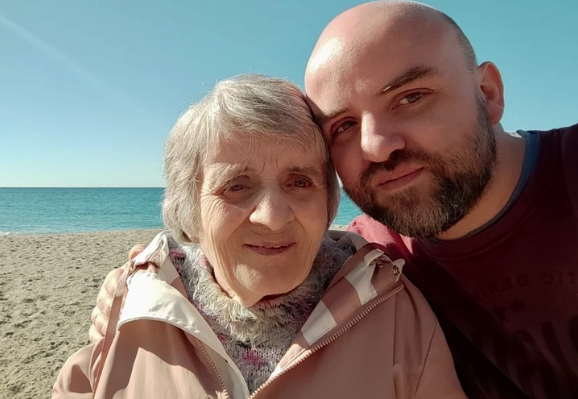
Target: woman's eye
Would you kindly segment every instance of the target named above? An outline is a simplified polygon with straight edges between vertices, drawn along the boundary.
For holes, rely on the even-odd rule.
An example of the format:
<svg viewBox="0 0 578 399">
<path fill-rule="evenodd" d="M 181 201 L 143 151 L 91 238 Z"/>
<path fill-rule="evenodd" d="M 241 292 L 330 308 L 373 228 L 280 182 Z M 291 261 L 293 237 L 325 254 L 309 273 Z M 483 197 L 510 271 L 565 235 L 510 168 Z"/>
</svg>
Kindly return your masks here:
<svg viewBox="0 0 578 399">
<path fill-rule="evenodd" d="M 355 123 L 352 121 L 346 121 L 337 127 L 334 131 L 334 133 L 341 133 L 351 128 Z"/>
<path fill-rule="evenodd" d="M 221 191 L 221 195 L 225 198 L 234 199 L 238 199 L 243 198 L 251 193 L 254 187 L 253 183 L 248 179 L 243 178 L 241 179 L 235 179 L 231 182 L 227 183 Z"/>
<path fill-rule="evenodd" d="M 414 103 L 421 99 L 423 95 L 423 93 L 419 92 L 415 92 L 405 95 L 400 101 L 400 105 L 405 105 Z"/>
<path fill-rule="evenodd" d="M 306 188 L 310 186 L 311 184 L 311 182 L 305 179 L 296 179 L 293 183 L 292 185 L 295 187 L 300 188 Z"/>
<path fill-rule="evenodd" d="M 230 185 L 227 189 L 227 191 L 233 192 L 237 192 L 242 190 L 247 187 L 245 185 L 240 183 L 235 183 L 237 184 Z"/>
</svg>

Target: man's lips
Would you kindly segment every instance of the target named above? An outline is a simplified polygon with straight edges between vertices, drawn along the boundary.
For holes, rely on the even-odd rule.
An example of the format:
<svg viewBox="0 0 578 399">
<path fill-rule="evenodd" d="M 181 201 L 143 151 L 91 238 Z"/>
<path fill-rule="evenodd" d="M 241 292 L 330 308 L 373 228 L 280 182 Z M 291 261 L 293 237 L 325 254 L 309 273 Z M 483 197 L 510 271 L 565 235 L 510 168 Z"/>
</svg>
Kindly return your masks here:
<svg viewBox="0 0 578 399">
<path fill-rule="evenodd" d="M 285 242 L 281 243 L 268 243 L 248 244 L 244 244 L 244 247 L 256 253 L 263 255 L 276 255 L 284 253 L 288 251 L 297 244 L 294 242 Z"/>
<path fill-rule="evenodd" d="M 404 168 L 390 172 L 386 172 L 386 174 L 380 174 L 380 176 L 377 180 L 377 186 L 379 189 L 392 190 L 398 189 L 403 187 L 412 182 L 416 178 L 423 172 L 424 168 L 422 167 L 416 167 L 412 168 Z"/>
</svg>

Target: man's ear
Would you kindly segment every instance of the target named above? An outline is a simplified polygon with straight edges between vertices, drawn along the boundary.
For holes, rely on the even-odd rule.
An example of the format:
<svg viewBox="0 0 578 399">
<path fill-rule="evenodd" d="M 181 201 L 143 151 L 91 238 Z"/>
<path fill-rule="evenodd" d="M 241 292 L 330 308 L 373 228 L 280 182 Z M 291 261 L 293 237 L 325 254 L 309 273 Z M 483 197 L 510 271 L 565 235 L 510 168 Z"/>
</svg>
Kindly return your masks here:
<svg viewBox="0 0 578 399">
<path fill-rule="evenodd" d="M 478 80 L 478 84 L 486 105 L 487 109 L 492 125 L 498 124 L 502 118 L 504 111 L 504 87 L 501 75 L 496 65 L 490 62 L 484 62 L 477 68 Z"/>
</svg>

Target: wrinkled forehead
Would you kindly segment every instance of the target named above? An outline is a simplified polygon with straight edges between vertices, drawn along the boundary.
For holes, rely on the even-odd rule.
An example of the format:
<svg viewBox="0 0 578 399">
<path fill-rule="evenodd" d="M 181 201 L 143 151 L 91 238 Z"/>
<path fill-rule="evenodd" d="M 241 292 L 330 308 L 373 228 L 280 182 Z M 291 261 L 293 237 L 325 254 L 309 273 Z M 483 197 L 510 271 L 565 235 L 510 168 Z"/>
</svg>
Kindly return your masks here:
<svg viewBox="0 0 578 399">
<path fill-rule="evenodd" d="M 309 142 L 286 137 L 248 136 L 241 139 L 220 139 L 217 145 L 208 152 L 203 163 L 204 173 L 210 173 L 209 170 L 217 171 L 231 165 L 237 169 L 242 168 L 260 171 L 280 171 L 295 168 L 314 168 L 324 170 L 327 160 L 327 154 L 324 148 L 320 149 L 313 141 Z"/>
</svg>

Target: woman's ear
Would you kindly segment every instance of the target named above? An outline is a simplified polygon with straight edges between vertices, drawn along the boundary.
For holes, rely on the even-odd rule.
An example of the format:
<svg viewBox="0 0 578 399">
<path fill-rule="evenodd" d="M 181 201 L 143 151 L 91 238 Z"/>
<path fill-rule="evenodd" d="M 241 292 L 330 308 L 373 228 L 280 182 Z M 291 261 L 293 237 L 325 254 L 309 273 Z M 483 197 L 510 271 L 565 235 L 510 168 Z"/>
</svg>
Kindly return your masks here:
<svg viewBox="0 0 578 399">
<path fill-rule="evenodd" d="M 477 68 L 478 80 L 478 84 L 486 105 L 486 108 L 492 124 L 495 125 L 499 123 L 503 115 L 504 109 L 504 88 L 501 75 L 496 65 L 490 62 L 484 62 Z"/>
<path fill-rule="evenodd" d="M 200 240 L 198 236 L 194 236 L 190 235 L 190 236 L 183 232 L 181 238 L 182 241 L 186 243 L 196 244 L 200 243 Z"/>
</svg>

